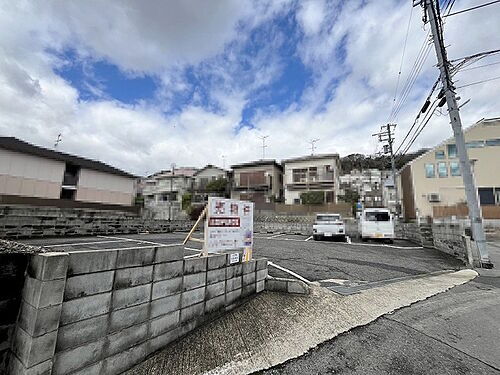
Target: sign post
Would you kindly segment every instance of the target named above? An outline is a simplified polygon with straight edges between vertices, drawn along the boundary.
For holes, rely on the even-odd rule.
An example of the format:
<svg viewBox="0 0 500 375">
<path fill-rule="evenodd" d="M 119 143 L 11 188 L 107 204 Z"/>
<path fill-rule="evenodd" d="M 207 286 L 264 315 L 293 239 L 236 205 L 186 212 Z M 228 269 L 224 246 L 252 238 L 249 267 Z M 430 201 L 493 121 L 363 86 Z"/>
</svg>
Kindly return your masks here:
<svg viewBox="0 0 500 375">
<path fill-rule="evenodd" d="M 253 219 L 254 203 L 252 202 L 213 197 L 209 197 L 207 206 L 204 236 L 204 256 L 211 252 L 216 252 L 226 250 L 243 249 L 243 254 L 242 261 L 248 261 L 252 259 L 253 236 Z"/>
</svg>

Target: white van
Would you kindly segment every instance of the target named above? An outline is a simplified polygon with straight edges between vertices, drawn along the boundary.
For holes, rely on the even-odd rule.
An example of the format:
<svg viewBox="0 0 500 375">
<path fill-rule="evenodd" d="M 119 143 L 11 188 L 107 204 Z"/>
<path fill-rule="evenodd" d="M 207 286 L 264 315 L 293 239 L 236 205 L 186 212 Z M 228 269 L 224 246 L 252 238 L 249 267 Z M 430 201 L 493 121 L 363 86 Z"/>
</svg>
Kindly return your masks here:
<svg viewBox="0 0 500 375">
<path fill-rule="evenodd" d="M 313 240 L 319 240 L 325 237 L 333 237 L 340 238 L 345 240 L 345 226 L 340 214 L 330 214 L 317 214 L 315 222 L 313 226 Z"/>
<path fill-rule="evenodd" d="M 358 229 L 359 235 L 362 241 L 366 241 L 369 239 L 382 239 L 392 244 L 395 237 L 393 217 L 388 209 L 382 208 L 366 208 L 361 214 L 358 225 Z"/>
</svg>

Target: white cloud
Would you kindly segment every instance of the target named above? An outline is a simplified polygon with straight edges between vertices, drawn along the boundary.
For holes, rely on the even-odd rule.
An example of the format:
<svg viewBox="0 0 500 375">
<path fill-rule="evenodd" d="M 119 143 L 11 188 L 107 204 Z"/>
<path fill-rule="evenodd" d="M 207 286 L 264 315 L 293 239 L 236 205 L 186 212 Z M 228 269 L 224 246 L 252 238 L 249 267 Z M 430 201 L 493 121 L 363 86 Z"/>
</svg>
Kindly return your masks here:
<svg viewBox="0 0 500 375">
<path fill-rule="evenodd" d="M 222 1 L 214 2 L 194 1 L 186 2 L 120 2 L 69 2 L 55 1 L 50 3 L 22 2 L 0 7 L 0 85 L 0 135 L 13 135 L 50 148 L 58 134 L 63 133 L 61 150 L 101 160 L 139 175 L 166 168 L 171 164 L 201 166 L 207 163 L 222 164 L 222 155 L 226 155 L 226 165 L 261 158 L 259 134 L 269 134 L 267 157 L 282 158 L 307 154 L 309 150 L 308 139 L 319 138 L 317 152 L 338 152 L 343 155 L 355 152 L 373 153 L 376 141 L 370 136 L 386 121 L 392 106 L 392 101 L 410 7 L 410 3 L 390 0 L 335 2 L 300 2 L 295 15 L 304 32 L 295 52 L 312 72 L 313 80 L 300 101 L 283 110 L 260 107 L 254 120 L 255 128 L 239 128 L 245 105 L 255 99 L 257 89 L 264 87 L 282 74 L 285 61 L 275 53 L 288 37 L 271 26 L 259 42 L 263 47 L 247 56 L 244 45 L 252 29 L 293 8 L 293 4 L 275 1 L 267 2 Z M 160 77 L 163 84 L 155 101 L 126 105 L 103 96 L 97 101 L 81 101 L 76 89 L 53 72 L 54 67 L 66 63 L 50 51 L 63 51 L 68 46 L 90 59 L 106 59 L 132 74 L 154 73 Z M 454 58 L 498 47 L 496 36 L 500 34 L 499 7 L 492 6 L 449 19 L 446 24 L 446 40 L 450 57 Z M 494 82 L 458 90 L 462 100 L 472 99 L 462 110 L 464 124 L 470 124 L 483 117 L 499 116 L 500 84 Z M 426 64 L 398 118 L 397 144 L 411 124 L 437 74 L 434 53 L 432 49 Z M 186 65 L 210 74 L 210 99 L 219 105 L 216 111 L 201 105 L 202 95 L 198 95 L 174 114 L 168 114 L 175 94 L 192 88 L 182 73 Z M 426 33 L 422 28 L 419 8 L 414 8 L 400 88 L 404 83 Z M 446 116 L 434 117 L 414 147 L 431 146 L 452 134 Z M 489 68 L 465 71 L 456 75 L 457 86 L 500 75 L 500 64 Z M 471 0 L 456 1 L 455 10 L 479 3 Z"/>
</svg>

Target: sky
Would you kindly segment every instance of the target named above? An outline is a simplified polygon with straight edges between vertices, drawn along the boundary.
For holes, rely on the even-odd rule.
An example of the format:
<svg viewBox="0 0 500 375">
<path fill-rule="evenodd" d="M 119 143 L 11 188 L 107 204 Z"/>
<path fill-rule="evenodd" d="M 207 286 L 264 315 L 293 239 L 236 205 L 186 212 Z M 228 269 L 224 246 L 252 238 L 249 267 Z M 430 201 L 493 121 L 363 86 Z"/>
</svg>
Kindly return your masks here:
<svg viewBox="0 0 500 375">
<path fill-rule="evenodd" d="M 435 53 L 432 48 L 415 82 L 395 116 L 391 116 L 395 94 L 398 101 L 430 27 L 422 23 L 422 8 L 412 8 L 412 0 L 351 0 L 347 1 L 305 0 L 206 0 L 97 1 L 2 1 L 0 8 L 0 136 L 13 136 L 44 147 L 53 148 L 59 133 L 62 139 L 57 150 L 99 160 L 138 175 L 147 175 L 174 165 L 201 167 L 212 163 L 221 167 L 263 158 L 261 136 L 266 136 L 265 157 L 278 160 L 311 154 L 310 140 L 317 139 L 315 153 L 338 153 L 342 156 L 354 153 L 373 154 L 381 149 L 373 135 L 389 120 L 397 124 L 395 146 L 399 144 L 413 122 L 438 75 Z M 444 28 L 447 51 L 451 60 L 477 53 L 500 48 L 500 3 L 447 18 Z M 481 118 L 500 117 L 500 79 L 459 89 L 463 126 L 469 126 Z M 456 87 L 500 76 L 500 54 L 486 58 L 455 75 Z M 446 110 L 435 114 L 411 148 L 431 147 L 452 135 Z M 457 0 L 452 8 L 456 11 L 480 4 L 484 0 Z"/>
</svg>

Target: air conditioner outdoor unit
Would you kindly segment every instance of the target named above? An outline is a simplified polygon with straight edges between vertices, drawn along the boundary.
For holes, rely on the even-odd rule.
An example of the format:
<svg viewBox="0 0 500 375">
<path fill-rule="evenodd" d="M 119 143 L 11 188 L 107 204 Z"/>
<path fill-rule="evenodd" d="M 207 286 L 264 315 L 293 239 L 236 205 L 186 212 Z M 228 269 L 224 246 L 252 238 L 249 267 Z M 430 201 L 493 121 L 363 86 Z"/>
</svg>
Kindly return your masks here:
<svg viewBox="0 0 500 375">
<path fill-rule="evenodd" d="M 440 199 L 440 195 L 437 193 L 431 193 L 429 194 L 428 195 L 428 201 L 431 202 L 438 202 L 442 201 Z"/>
</svg>

